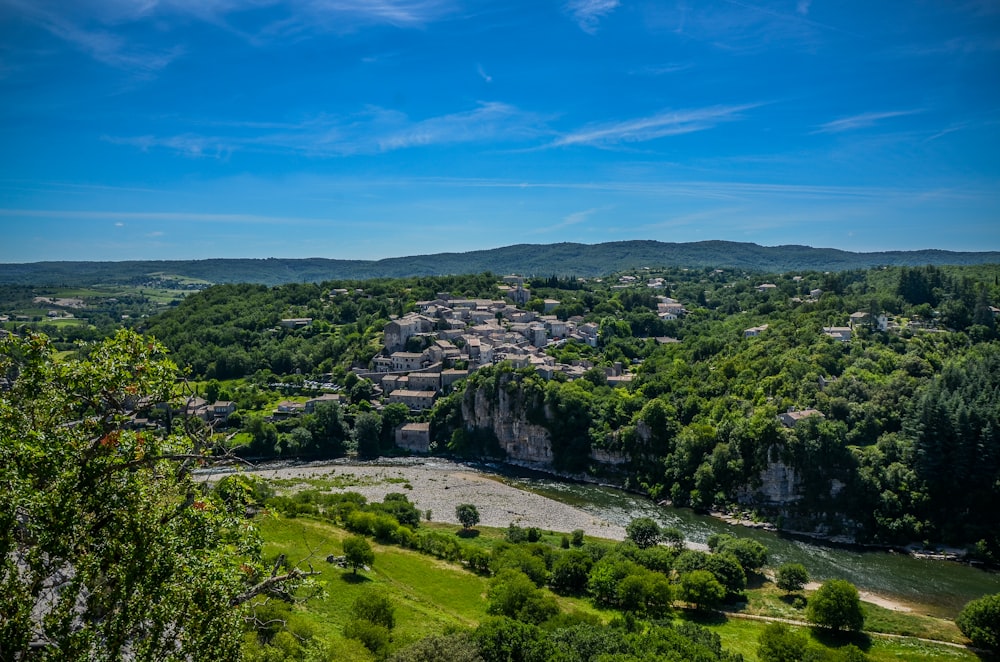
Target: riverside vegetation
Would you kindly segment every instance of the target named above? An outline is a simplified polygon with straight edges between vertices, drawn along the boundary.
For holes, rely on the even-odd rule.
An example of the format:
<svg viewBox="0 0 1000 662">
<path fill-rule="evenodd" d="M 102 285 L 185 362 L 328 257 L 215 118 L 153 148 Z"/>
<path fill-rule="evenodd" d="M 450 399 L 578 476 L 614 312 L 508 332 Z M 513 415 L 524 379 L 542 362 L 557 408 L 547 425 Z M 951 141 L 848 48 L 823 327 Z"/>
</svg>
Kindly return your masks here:
<svg viewBox="0 0 1000 662">
<path fill-rule="evenodd" d="M 704 269 L 642 272 L 639 288 L 559 278 L 534 279 L 532 307 L 557 297 L 560 318 L 581 317 L 601 326 L 598 347 L 568 341 L 549 350 L 562 361 L 587 360 L 597 368 L 617 362 L 633 366 L 635 377 L 626 387 L 611 388 L 596 369 L 573 381 L 545 379 L 503 363 L 478 371 L 422 414 L 373 406 L 374 387 L 349 369 L 366 365 L 380 350 L 380 331 L 389 318 L 442 291 L 496 297 L 494 276 L 446 277 L 267 287 L 212 286 L 138 325 L 164 342 L 200 392 L 236 401 L 241 412 L 225 436 L 192 429 L 210 442 L 193 454 L 173 446 L 144 449 L 164 431 L 126 432 L 123 415 L 109 416 L 104 394 L 40 418 L 15 416 L 46 389 L 21 388 L 28 374 L 39 384 L 95 363 L 101 356 L 154 342 L 120 334 L 105 351 L 89 345 L 53 364 L 44 340 L 5 339 L 4 487 L 19 498 L 4 506 L 5 521 L 13 523 L 40 506 L 31 491 L 42 439 L 57 449 L 77 432 L 95 452 L 122 453 L 121 470 L 167 463 L 232 457 L 234 441 L 261 457 L 331 457 L 361 449 L 367 454 L 394 453 L 390 431 L 405 420 L 427 420 L 438 450 L 475 456 L 499 450 L 490 428 L 467 426 L 465 400 L 504 391 L 525 421 L 547 429 L 557 470 L 598 477 L 696 508 L 751 508 L 782 525 L 882 543 L 928 542 L 964 545 L 983 561 L 997 561 L 1000 508 L 1000 345 L 992 309 L 998 300 L 997 266 L 954 268 L 911 268 L 769 276 Z M 494 614 L 459 611 L 432 621 L 474 631 L 444 631 L 430 643 L 491 659 L 560 659 L 560 651 L 590 650 L 622 660 L 653 650 L 687 659 L 728 659 L 733 653 L 710 635 L 688 625 L 672 626 L 679 600 L 700 611 L 743 592 L 736 567 L 752 576 L 763 567 L 732 563 L 724 550 L 700 557 L 662 545 L 618 548 L 597 543 L 567 550 L 558 542 L 502 542 L 405 525 L 405 498 L 381 507 L 382 534 L 374 528 L 380 517 L 358 502 L 354 519 L 373 522 L 367 531 L 316 496 L 315 511 L 271 503 L 294 518 L 260 522 L 272 554 L 308 530 L 340 547 L 340 525 L 410 549 L 408 541 L 442 536 L 443 559 L 496 576 L 476 585 Z M 356 616 L 347 638 L 308 628 L 323 599 L 296 606 L 294 588 L 281 589 L 266 601 L 227 599 L 225 636 L 231 651 L 236 617 L 257 614 L 244 653 L 337 659 L 400 655 L 427 630 L 403 637 L 387 624 Z M 210 526 L 213 537 L 201 539 L 206 550 L 237 550 L 253 589 L 289 561 L 309 558 L 317 550 L 297 548 L 271 560 L 252 545 L 225 541 L 244 526 L 236 519 Z M 322 375 L 346 394 L 344 406 L 328 405 L 280 427 L 258 413 Z M 236 513 L 256 499 L 253 485 L 198 499 L 183 482 L 159 506 Z M 557 559 L 576 551 L 588 555 L 586 599 L 545 593 Z M 755 498 L 752 491 L 762 472 L 778 461 L 796 472 L 797 498 L 779 505 Z M 856 311 L 891 314 L 903 323 L 895 333 L 860 326 L 847 344 L 821 333 Z M 114 386 L 116 411 L 151 401 L 152 392 L 129 391 L 147 363 L 136 358 Z M 665 279 L 666 293 L 685 303 L 687 316 L 663 321 L 643 280 L 651 274 Z M 59 629 L 80 652 L 107 642 L 110 632 L 73 634 L 81 618 L 68 598 Z M 817 653 L 793 631 L 772 628 L 765 639 L 800 655 L 861 656 L 844 645 Z M 37 539 L 12 527 L 7 541 L 3 581 L 16 585 L 22 568 L 8 555 Z M 815 408 L 825 416 L 806 418 L 793 428 L 782 427 L 776 415 L 790 407 Z M 17 607 L 26 618 L 4 646 L 29 643 L 34 599 Z M 122 622 L 118 646 L 133 646 L 139 621 L 106 621 L 95 611 L 96 623 Z M 616 469 L 589 460 L 594 449 L 621 453 L 629 463 Z M 279 318 L 309 315 L 315 322 L 305 330 L 279 329 Z M 449 613 L 448 598 L 428 602 L 409 594 L 425 613 Z M 97 596 L 110 568 L 94 566 L 95 585 L 78 589 Z M 184 531 L 163 531 L 179 537 L 163 547 L 184 556 Z M 359 586 L 340 579 L 333 591 L 323 568 L 328 596 Z M 77 460 L 71 455 L 46 475 L 62 476 Z M 514 548 L 516 570 L 492 562 Z M 745 327 L 769 325 L 758 338 L 743 337 Z M 211 563 L 211 573 L 241 569 L 218 560 Z M 43 436 L 28 434 L 40 419 L 51 425 Z M 240 588 L 236 576 L 227 576 L 225 596 Z M 93 420 L 110 428 L 98 430 L 68 422 Z M 483 551 L 476 562 L 463 555 L 477 544 Z M 612 579 L 590 582 L 598 565 Z M 736 646 L 748 658 L 767 654 Z M 867 653 L 879 658 L 878 642 Z M 57 518 L 43 526 L 66 526 Z"/>
<path fill-rule="evenodd" d="M 175 359 L 219 395 L 236 401 L 252 455 L 335 456 L 364 441 L 366 455 L 393 452 L 393 427 L 406 420 L 427 420 L 437 450 L 472 456 L 499 453 L 489 422 L 466 420 L 477 396 L 496 403 L 502 390 L 511 409 L 499 413 L 543 427 L 549 437 L 555 470 L 594 475 L 684 507 L 751 510 L 789 529 L 844 535 L 863 543 L 906 544 L 916 541 L 969 547 L 981 559 L 996 562 L 1000 548 L 1000 422 L 1000 343 L 997 339 L 998 266 L 950 268 L 929 267 L 786 275 L 764 275 L 678 269 L 639 273 L 638 285 L 619 289 L 617 279 L 599 282 L 554 278 L 534 279 L 529 309 L 548 297 L 561 302 L 553 312 L 562 319 L 579 316 L 600 326 L 597 348 L 571 340 L 547 350 L 560 362 L 586 361 L 595 366 L 582 380 L 546 380 L 530 369 L 515 370 L 507 363 L 479 370 L 424 412 L 410 416 L 397 405 L 369 412 L 375 386 L 350 370 L 367 366 L 382 349 L 382 329 L 388 320 L 445 290 L 459 296 L 496 297 L 496 278 L 489 275 L 278 286 L 216 286 L 190 297 L 141 326 L 173 349 Z M 279 383 L 292 392 L 308 378 L 322 375 L 341 385 L 346 402 L 321 420 L 304 418 L 275 425 L 254 414 L 282 396 L 266 386 Z M 763 472 L 779 463 L 793 474 L 797 498 L 779 504 L 753 498 Z M 683 303 L 688 313 L 679 320 L 660 320 L 646 277 L 664 277 L 665 293 Z M 867 312 L 869 321 L 855 326 L 850 343 L 824 336 L 823 327 L 842 326 L 853 311 Z M 634 379 L 624 387 L 610 388 L 602 368 L 618 362 L 633 368 Z M 590 459 L 592 450 L 620 453 L 629 460 L 617 474 Z M 790 407 L 822 412 L 786 429 L 777 418 Z M 311 327 L 274 330 L 280 317 L 312 317 Z M 901 329 L 883 332 L 871 326 L 881 313 L 901 321 Z M 758 337 L 744 338 L 745 328 L 768 326 Z M 330 298 L 336 287 L 350 293 Z M 761 282 L 776 286 L 759 292 Z M 680 342 L 660 344 L 664 336 Z"/>
</svg>

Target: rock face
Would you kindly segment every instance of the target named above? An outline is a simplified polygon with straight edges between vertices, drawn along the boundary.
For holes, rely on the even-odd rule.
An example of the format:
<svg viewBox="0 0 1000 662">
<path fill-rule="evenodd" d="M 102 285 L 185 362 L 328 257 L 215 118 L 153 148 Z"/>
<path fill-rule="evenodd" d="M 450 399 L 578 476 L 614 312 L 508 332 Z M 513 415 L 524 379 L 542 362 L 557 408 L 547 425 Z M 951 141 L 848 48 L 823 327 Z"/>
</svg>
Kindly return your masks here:
<svg viewBox="0 0 1000 662">
<path fill-rule="evenodd" d="M 545 427 L 528 422 L 525 417 L 526 408 L 523 402 L 520 389 L 513 389 L 509 392 L 502 383 L 494 395 L 480 389 L 475 391 L 471 398 L 467 397 L 463 399 L 462 414 L 467 426 L 473 428 L 492 430 L 501 446 L 507 454 L 507 461 L 513 464 L 543 468 L 549 468 L 553 461 L 553 455 L 550 437 Z"/>
<path fill-rule="evenodd" d="M 771 505 L 784 505 L 792 503 L 800 499 L 799 479 L 794 469 L 779 460 L 770 463 L 759 475 L 760 487 L 754 491 L 754 500 Z"/>
</svg>

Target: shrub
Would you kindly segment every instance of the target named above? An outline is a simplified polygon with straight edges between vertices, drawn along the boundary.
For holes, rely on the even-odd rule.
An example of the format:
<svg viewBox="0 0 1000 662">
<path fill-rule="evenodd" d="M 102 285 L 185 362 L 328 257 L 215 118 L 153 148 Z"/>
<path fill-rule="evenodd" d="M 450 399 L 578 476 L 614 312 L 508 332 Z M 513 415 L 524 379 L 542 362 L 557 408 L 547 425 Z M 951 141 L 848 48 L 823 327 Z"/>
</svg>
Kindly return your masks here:
<svg viewBox="0 0 1000 662">
<path fill-rule="evenodd" d="M 1000 593 L 973 600 L 967 603 L 958 616 L 956 623 L 962 632 L 977 646 L 996 651 L 1000 651 Z"/>
<path fill-rule="evenodd" d="M 387 627 L 362 619 L 348 621 L 343 630 L 345 638 L 358 640 L 379 659 L 385 658 L 388 652 L 390 640 L 390 635 Z"/>
<path fill-rule="evenodd" d="M 395 624 L 394 615 L 394 607 L 392 603 L 386 596 L 374 591 L 368 591 L 357 598 L 352 605 L 351 614 L 354 619 L 363 619 L 384 627 L 388 630 L 392 630 Z"/>
</svg>

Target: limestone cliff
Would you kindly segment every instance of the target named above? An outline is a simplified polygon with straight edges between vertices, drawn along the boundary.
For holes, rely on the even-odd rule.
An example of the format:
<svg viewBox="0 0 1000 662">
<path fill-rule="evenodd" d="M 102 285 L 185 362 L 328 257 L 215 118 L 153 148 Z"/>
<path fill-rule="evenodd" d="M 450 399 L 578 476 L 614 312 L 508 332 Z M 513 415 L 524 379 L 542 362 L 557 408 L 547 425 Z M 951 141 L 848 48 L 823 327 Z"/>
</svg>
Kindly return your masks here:
<svg viewBox="0 0 1000 662">
<path fill-rule="evenodd" d="M 496 390 L 480 388 L 468 391 L 462 402 L 462 416 L 467 428 L 492 430 L 500 445 L 507 455 L 507 461 L 513 464 L 546 468 L 552 466 L 553 454 L 549 432 L 544 426 L 531 423 L 526 418 L 527 407 L 521 389 L 505 389 L 506 383 L 502 383 Z"/>
</svg>

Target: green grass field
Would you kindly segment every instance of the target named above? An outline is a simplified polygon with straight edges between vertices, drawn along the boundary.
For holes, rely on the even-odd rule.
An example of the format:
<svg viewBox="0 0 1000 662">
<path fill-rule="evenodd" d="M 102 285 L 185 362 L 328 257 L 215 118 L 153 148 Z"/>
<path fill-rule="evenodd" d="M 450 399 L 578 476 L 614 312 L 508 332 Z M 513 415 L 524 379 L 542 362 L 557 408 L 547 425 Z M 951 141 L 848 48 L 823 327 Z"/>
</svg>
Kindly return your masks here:
<svg viewBox="0 0 1000 662">
<path fill-rule="evenodd" d="M 486 616 L 486 591 L 489 580 L 464 569 L 461 565 L 438 560 L 411 550 L 372 543 L 376 558 L 370 571 L 354 573 L 325 562 L 327 555 L 342 555 L 342 540 L 351 534 L 329 523 L 310 519 L 269 516 L 259 521 L 267 556 L 284 553 L 289 561 L 321 572 L 315 579 L 324 592 L 300 608 L 300 618 L 307 620 L 319 637 L 333 643 L 342 659 L 368 659 L 365 652 L 344 639 L 342 633 L 352 602 L 366 590 L 382 591 L 396 606 L 396 627 L 393 633 L 393 648 L 454 627 L 473 628 Z M 851 642 L 861 645 L 875 662 L 898 660 L 921 662 L 981 659 L 968 649 L 912 638 L 919 637 L 959 643 L 964 640 L 952 622 L 915 613 L 895 612 L 866 603 L 866 630 L 907 635 L 898 639 L 873 634 L 842 641 L 815 633 L 810 627 L 793 626 L 820 644 L 836 647 Z M 679 610 L 677 618 L 695 621 L 719 634 L 726 649 L 741 653 L 748 662 L 755 662 L 758 636 L 767 623 L 719 613 L 705 616 Z M 744 611 L 749 614 L 804 621 L 804 609 L 791 604 L 772 584 L 766 582 L 759 588 L 750 589 Z M 587 599 L 556 597 L 562 609 L 596 614 L 607 622 L 616 613 L 597 609 Z M 477 536 L 464 538 L 463 542 L 490 547 L 503 538 L 504 530 L 479 527 Z M 459 526 L 427 521 L 422 526 L 441 532 L 458 534 Z M 543 540 L 557 546 L 562 535 L 546 532 Z"/>
<path fill-rule="evenodd" d="M 342 555 L 341 541 L 348 536 L 347 532 L 327 524 L 306 519 L 269 518 L 261 521 L 261 532 L 266 542 L 265 552 L 270 555 L 284 553 L 288 559 L 304 567 L 307 563 L 322 574 L 314 578 L 324 590 L 325 596 L 309 600 L 304 612 L 325 637 L 339 638 L 353 601 L 365 591 L 378 590 L 390 596 L 396 607 L 396 627 L 393 633 L 394 643 L 401 645 L 454 626 L 473 627 L 486 615 L 485 593 L 488 580 L 459 566 L 396 547 L 373 544 L 375 560 L 371 570 L 354 573 L 325 562 L 326 555 Z"/>
</svg>

